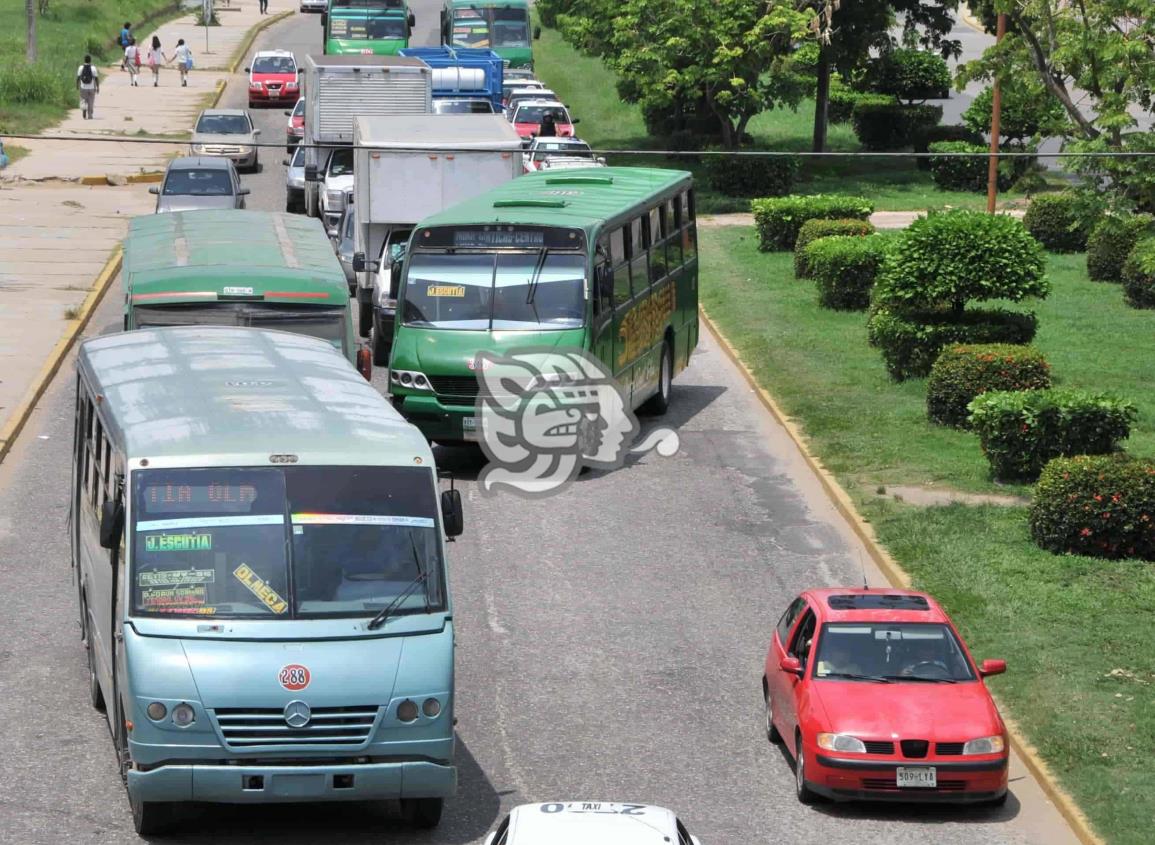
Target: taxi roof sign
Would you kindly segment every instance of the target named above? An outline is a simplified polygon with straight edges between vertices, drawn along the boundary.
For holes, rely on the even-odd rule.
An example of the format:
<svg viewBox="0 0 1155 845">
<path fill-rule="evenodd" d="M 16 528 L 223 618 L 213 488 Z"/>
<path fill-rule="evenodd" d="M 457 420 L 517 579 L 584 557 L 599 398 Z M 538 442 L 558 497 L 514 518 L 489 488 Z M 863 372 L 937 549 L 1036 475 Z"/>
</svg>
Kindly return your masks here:
<svg viewBox="0 0 1155 845">
<path fill-rule="evenodd" d="M 539 842 L 548 842 L 552 845 L 588 845 L 592 840 L 602 845 L 675 845 L 678 841 L 676 818 L 670 810 L 656 806 L 633 803 L 601 802 L 545 802 L 516 807 L 511 814 L 508 843 L 512 845 L 534 845 Z"/>
</svg>

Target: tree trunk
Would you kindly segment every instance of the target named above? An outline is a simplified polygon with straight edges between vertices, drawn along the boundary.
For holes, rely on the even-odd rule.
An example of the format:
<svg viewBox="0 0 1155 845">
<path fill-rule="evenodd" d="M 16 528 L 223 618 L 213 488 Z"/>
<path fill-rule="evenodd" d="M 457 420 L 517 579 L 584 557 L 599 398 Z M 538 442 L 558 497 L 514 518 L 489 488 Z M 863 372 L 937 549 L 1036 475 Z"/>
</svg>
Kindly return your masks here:
<svg viewBox="0 0 1155 845">
<path fill-rule="evenodd" d="M 827 47 L 820 48 L 817 66 L 817 80 L 812 145 L 812 152 L 824 152 L 827 140 L 829 91 L 831 71 Z"/>
<path fill-rule="evenodd" d="M 37 59 L 36 14 L 37 5 L 35 0 L 25 0 L 27 25 L 26 36 L 26 60 L 30 63 L 35 63 Z"/>
</svg>

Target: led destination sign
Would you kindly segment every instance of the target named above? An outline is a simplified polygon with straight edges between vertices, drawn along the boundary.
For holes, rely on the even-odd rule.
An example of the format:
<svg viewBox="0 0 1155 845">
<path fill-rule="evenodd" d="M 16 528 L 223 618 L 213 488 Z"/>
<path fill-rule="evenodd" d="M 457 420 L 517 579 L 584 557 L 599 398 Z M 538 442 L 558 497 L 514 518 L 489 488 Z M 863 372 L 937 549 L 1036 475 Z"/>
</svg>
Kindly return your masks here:
<svg viewBox="0 0 1155 845">
<path fill-rule="evenodd" d="M 512 226 L 492 226 L 488 227 L 448 227 L 427 229 L 422 232 L 419 239 L 419 245 L 424 248 L 477 249 L 580 249 L 584 247 L 584 238 L 582 230 L 554 227 Z"/>
</svg>

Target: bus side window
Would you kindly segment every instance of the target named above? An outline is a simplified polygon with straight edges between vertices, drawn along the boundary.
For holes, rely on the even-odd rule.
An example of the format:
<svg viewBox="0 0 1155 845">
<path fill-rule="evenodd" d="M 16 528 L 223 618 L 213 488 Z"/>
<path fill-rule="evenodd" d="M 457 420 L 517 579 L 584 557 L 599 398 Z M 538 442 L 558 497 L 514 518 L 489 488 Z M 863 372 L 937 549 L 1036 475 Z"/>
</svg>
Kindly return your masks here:
<svg viewBox="0 0 1155 845">
<path fill-rule="evenodd" d="M 639 217 L 632 220 L 630 224 L 631 235 L 630 242 L 630 272 L 633 291 L 638 294 L 648 287 L 649 282 L 647 248 L 647 237 L 644 231 L 648 223 L 647 219 Z"/>
<path fill-rule="evenodd" d="M 668 271 L 668 267 L 665 257 L 661 219 L 662 213 L 660 205 L 649 210 L 648 217 L 648 245 L 650 249 L 650 278 L 654 283 L 665 277 Z"/>
<path fill-rule="evenodd" d="M 605 314 L 612 310 L 613 304 L 613 261 L 611 254 L 610 239 L 603 235 L 599 240 L 596 251 L 594 281 L 591 297 L 594 315 Z"/>
<path fill-rule="evenodd" d="M 680 197 L 682 212 L 682 242 L 684 262 L 689 263 L 697 259 L 697 240 L 694 219 L 694 199 L 692 190 L 682 193 Z"/>
<path fill-rule="evenodd" d="M 682 261 L 680 236 L 678 231 L 680 227 L 677 222 L 678 208 L 674 200 L 668 200 L 662 203 L 662 235 L 665 245 L 666 261 L 671 270 L 680 266 Z"/>
<path fill-rule="evenodd" d="M 111 442 L 107 437 L 107 432 L 103 438 L 102 449 L 101 469 L 102 491 L 101 499 L 99 505 L 101 506 L 114 495 L 111 467 Z"/>
<path fill-rule="evenodd" d="M 617 229 L 611 235 L 610 241 L 613 276 L 613 302 L 615 306 L 628 302 L 631 296 L 628 266 L 628 253 L 625 229 Z"/>
<path fill-rule="evenodd" d="M 92 445 L 93 425 L 95 416 L 93 406 L 90 398 L 86 395 L 84 399 L 82 427 L 82 439 L 79 458 L 83 467 L 82 489 L 86 494 L 91 490 L 93 469 L 92 462 Z"/>
</svg>

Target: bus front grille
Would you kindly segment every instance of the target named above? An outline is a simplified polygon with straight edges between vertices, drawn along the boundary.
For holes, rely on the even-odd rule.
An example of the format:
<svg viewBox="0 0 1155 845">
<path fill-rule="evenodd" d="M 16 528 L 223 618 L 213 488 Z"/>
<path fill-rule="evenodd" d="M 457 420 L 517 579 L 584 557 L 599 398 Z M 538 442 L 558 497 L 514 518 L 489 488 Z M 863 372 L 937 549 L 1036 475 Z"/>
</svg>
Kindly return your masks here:
<svg viewBox="0 0 1155 845">
<path fill-rule="evenodd" d="M 284 711 L 280 708 L 218 708 L 213 712 L 225 744 L 231 748 L 252 748 L 290 745 L 301 748 L 316 745 L 360 746 L 367 742 L 372 733 L 378 711 L 375 705 L 343 707 L 318 707 L 312 709 L 309 721 L 304 727 L 293 728 L 286 723 Z"/>
<path fill-rule="evenodd" d="M 453 400 L 458 403 L 475 404 L 479 393 L 479 382 L 475 376 L 429 376 L 430 383 L 435 393 L 440 398 Z"/>
</svg>

